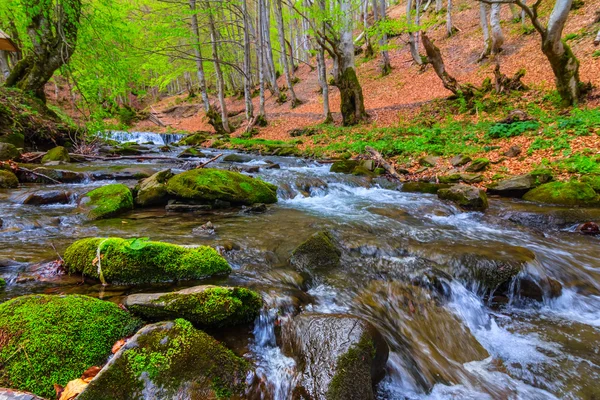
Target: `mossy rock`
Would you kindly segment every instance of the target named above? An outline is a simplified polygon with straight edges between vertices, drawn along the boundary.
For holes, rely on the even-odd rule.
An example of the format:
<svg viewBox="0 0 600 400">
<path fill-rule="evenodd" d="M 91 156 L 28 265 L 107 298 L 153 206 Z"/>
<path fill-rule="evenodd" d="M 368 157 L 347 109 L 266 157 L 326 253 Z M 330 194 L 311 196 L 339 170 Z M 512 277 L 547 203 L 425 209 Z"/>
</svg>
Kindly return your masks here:
<svg viewBox="0 0 600 400">
<path fill-rule="evenodd" d="M 176 144 L 179 145 L 199 146 L 201 145 L 208 140 L 212 133 L 208 132 L 198 132 L 193 134 L 185 136 Z"/>
<path fill-rule="evenodd" d="M 56 161 L 63 162 L 70 162 L 70 157 L 68 151 L 65 147 L 59 146 L 48 151 L 43 157 L 41 161 L 43 164 Z"/>
<path fill-rule="evenodd" d="M 433 156 L 423 156 L 425 157 L 421 157 L 418 161 L 419 165 L 426 167 L 433 167 L 438 164 L 437 163 L 439 159 L 439 157 Z"/>
<path fill-rule="evenodd" d="M 444 189 L 450 187 L 450 185 L 446 183 L 441 183 L 439 184 L 427 182 L 407 182 L 402 185 L 401 191 L 404 192 L 427 193 L 432 194 L 436 194 L 440 189 Z"/>
<path fill-rule="evenodd" d="M 0 170 L 0 189 L 8 189 L 17 188 L 19 184 L 17 177 L 12 172 L 3 170 Z"/>
<path fill-rule="evenodd" d="M 181 158 L 205 158 L 206 156 L 204 153 L 197 149 L 193 147 L 190 147 L 182 152 L 176 157 Z"/>
<path fill-rule="evenodd" d="M 146 320 L 155 321 L 169 320 L 179 318 L 183 318 L 191 322 L 198 327 L 217 327 L 232 326 L 251 323 L 258 314 L 262 306 L 262 300 L 259 294 L 246 288 L 230 287 L 220 287 L 208 285 L 204 285 L 185 289 L 180 291 L 170 293 L 136 294 L 130 295 L 125 299 L 124 304 L 130 311 L 140 316 Z"/>
<path fill-rule="evenodd" d="M 56 295 L 30 295 L 16 298 L 0 305 L 0 331 L 2 335 L 2 346 L 0 352 L 0 361 L 3 367 L 0 376 L 0 386 L 15 388 L 28 391 L 47 398 L 55 398 L 54 384 L 65 386 L 69 381 L 80 377 L 85 370 L 92 366 L 102 365 L 110 355 L 113 344 L 118 340 L 134 333 L 142 322 L 122 310 L 115 304 L 85 296 L 75 295 L 60 296 Z"/>
<path fill-rule="evenodd" d="M 25 146 L 25 136 L 21 133 L 19 133 L 15 132 L 4 136 L 0 136 L 0 142 L 3 143 L 8 143 L 13 145 L 18 148 L 24 148 Z"/>
<path fill-rule="evenodd" d="M 454 157 L 450 160 L 450 162 L 453 166 L 457 167 L 465 165 L 472 161 L 471 157 L 464 155 L 461 154 Z"/>
<path fill-rule="evenodd" d="M 252 157 L 238 154 L 230 154 L 226 156 L 223 159 L 224 162 L 230 162 L 243 163 L 251 161 L 253 159 Z"/>
<path fill-rule="evenodd" d="M 92 190 L 85 195 L 80 202 L 79 207 L 85 213 L 88 220 L 96 220 L 110 218 L 117 216 L 125 212 L 132 210 L 134 205 L 132 192 L 128 187 L 122 184 L 112 184 Z"/>
<path fill-rule="evenodd" d="M 476 187 L 459 184 L 446 189 L 440 189 L 437 194 L 440 199 L 452 201 L 464 209 L 475 211 L 483 211 L 488 208 L 488 202 L 486 193 L 482 190 Z"/>
<path fill-rule="evenodd" d="M 15 160 L 19 158 L 20 157 L 20 153 L 18 149 L 13 145 L 9 143 L 0 143 L 0 161 Z"/>
<path fill-rule="evenodd" d="M 177 281 L 201 279 L 216 275 L 227 274 L 232 270 L 227 262 L 217 251 L 210 247 L 202 246 L 195 248 L 189 248 L 167 243 L 148 241 L 142 239 L 100 238 L 89 238 L 77 241 L 67 248 L 64 255 L 65 267 L 70 273 L 80 273 L 86 276 L 112 283 L 134 284 L 139 283 Z M 98 253 L 100 262 L 98 266 Z"/>
<path fill-rule="evenodd" d="M 162 322 L 144 327 L 123 346 L 77 398 L 79 400 L 108 400 L 157 399 L 219 399 L 244 398 L 246 386 L 246 376 L 251 370 L 248 362 L 235 354 L 209 335 L 194 328 L 189 321 L 178 319 L 172 322 Z"/>
<path fill-rule="evenodd" d="M 438 178 L 439 182 L 443 184 L 458 183 L 461 179 L 461 174 L 457 173 L 452 173 L 452 174 L 440 176 Z"/>
<path fill-rule="evenodd" d="M 67 170 L 57 169 L 49 167 L 40 167 L 33 169 L 33 172 L 47 176 L 62 183 L 78 183 L 83 182 L 87 179 L 85 173 Z M 19 170 L 18 175 L 20 182 L 27 183 L 56 183 L 39 175 L 36 175 L 21 171 Z"/>
<path fill-rule="evenodd" d="M 544 170 L 537 170 L 527 174 L 508 178 L 494 183 L 488 186 L 488 192 L 491 194 L 495 194 L 504 197 L 515 197 L 519 198 L 521 197 L 530 190 L 553 179 L 551 172 Z"/>
<path fill-rule="evenodd" d="M 332 234 L 326 231 L 322 231 L 314 234 L 300 245 L 293 251 L 289 262 L 297 269 L 303 271 L 309 271 L 318 268 L 334 268 L 339 266 L 341 253 Z"/>
<path fill-rule="evenodd" d="M 383 376 L 389 352 L 388 346 L 380 333 L 368 322 L 358 317 L 340 314 L 328 314 L 302 313 L 282 327 L 282 346 L 285 353 L 293 356 L 298 360 L 299 374 L 294 392 L 304 394 L 302 398 L 336 400 L 357 399 L 374 399 L 373 388 Z"/>
<path fill-rule="evenodd" d="M 342 173 L 351 174 L 354 170 L 356 168 L 360 165 L 360 162 L 355 160 L 341 160 L 333 163 L 330 168 L 330 172 L 337 173 Z"/>
<path fill-rule="evenodd" d="M 249 205 L 257 203 L 271 204 L 277 202 L 276 186 L 265 182 L 257 178 L 253 178 L 236 172 L 216 169 L 203 168 L 189 171 L 176 175 L 168 181 L 167 188 L 168 192 L 178 199 L 182 200 L 206 202 L 224 201 L 237 205 Z"/>
<path fill-rule="evenodd" d="M 569 206 L 592 206 L 600 204 L 600 200 L 599 196 L 589 184 L 575 181 L 567 182 L 553 182 L 547 183 L 529 191 L 523 197 L 524 200 L 542 203 Z"/>
<path fill-rule="evenodd" d="M 135 200 L 136 204 L 142 207 L 160 205 L 167 205 L 169 198 L 169 194 L 166 185 L 168 181 L 173 175 L 170 169 L 167 169 L 159 172 L 141 181 L 137 187 Z"/>
<path fill-rule="evenodd" d="M 597 193 L 600 193 L 600 175 L 586 175 L 581 178 L 580 181 L 587 184 L 593 188 Z"/>
<path fill-rule="evenodd" d="M 466 169 L 467 172 L 480 172 L 486 170 L 490 164 L 490 160 L 486 158 L 480 158 L 473 160 L 471 163 Z"/>
</svg>

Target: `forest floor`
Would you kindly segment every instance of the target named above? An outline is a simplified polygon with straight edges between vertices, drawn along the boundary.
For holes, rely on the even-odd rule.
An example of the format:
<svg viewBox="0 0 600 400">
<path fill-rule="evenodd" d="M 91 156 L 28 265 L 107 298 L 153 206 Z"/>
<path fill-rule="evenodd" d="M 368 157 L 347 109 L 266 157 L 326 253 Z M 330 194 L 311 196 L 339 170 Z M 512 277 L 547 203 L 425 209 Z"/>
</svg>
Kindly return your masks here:
<svg viewBox="0 0 600 400">
<path fill-rule="evenodd" d="M 418 159 L 425 154 L 443 155 L 438 165 L 424 173 L 441 173 L 449 168 L 448 158 L 459 153 L 469 154 L 472 158 L 485 157 L 492 161 L 491 167 L 485 174 L 488 179 L 502 175 L 512 175 L 541 166 L 560 163 L 569 158 L 582 156 L 593 161 L 600 151 L 600 112 L 596 109 L 600 103 L 600 51 L 592 42 L 600 26 L 596 21 L 600 0 L 586 0 L 582 7 L 571 12 L 564 36 L 581 63 L 580 74 L 582 81 L 591 83 L 595 87 L 578 109 L 562 110 L 558 105 L 551 68 L 541 51 L 539 34 L 535 31 L 524 34 L 527 29 L 518 21 L 513 21 L 509 6 L 503 7 L 503 27 L 505 42 L 500 58 L 502 72 L 509 77 L 523 67 L 526 71 L 523 82 L 529 87 L 529 91 L 508 95 L 488 95 L 476 100 L 475 106 L 467 107 L 456 100 L 447 100 L 449 94 L 430 66 L 421 67 L 412 62 L 405 35 L 392 38 L 390 53 L 392 72 L 383 78 L 379 71 L 380 58 L 366 59 L 357 56 L 358 75 L 363 89 L 369 121 L 353 128 L 342 128 L 339 111 L 339 92 L 331 86 L 330 102 L 335 124 L 322 126 L 322 103 L 316 71 L 302 63 L 294 75 L 300 80 L 293 87 L 302 104 L 292 110 L 289 103 L 277 104 L 274 97 L 267 92 L 266 110 L 269 123 L 250 139 L 241 139 L 245 124 L 232 134 L 231 147 L 255 149 L 270 141 L 291 141 L 306 153 L 318 157 L 334 157 L 348 151 L 355 155 L 364 152 L 364 145 L 371 145 L 411 172 L 421 170 Z M 478 86 L 487 78 L 493 78 L 494 64 L 487 60 L 477 63 L 483 44 L 479 20 L 479 7 L 477 2 L 461 1 L 455 5 L 454 22 L 458 32 L 451 37 L 446 37 L 444 20 L 429 29 L 429 35 L 441 50 L 448 71 L 462 83 L 468 82 Z M 199 104 L 199 99 L 187 99 L 185 94 L 164 99 L 153 105 L 171 131 L 212 131 L 203 113 L 192 107 L 190 112 L 180 106 Z M 496 124 L 513 109 L 521 109 L 537 122 L 521 122 L 512 128 Z M 308 138 L 293 138 L 290 134 L 293 130 L 315 127 L 316 134 Z M 229 112 L 244 110 L 244 99 L 231 98 L 227 99 Z M 406 18 L 403 5 L 389 8 L 389 17 L 395 19 Z M 521 157 L 507 158 L 502 154 L 512 146 L 520 146 L 522 153 Z M 141 121 L 131 129 L 157 131 L 157 126 L 148 121 Z M 542 5 L 540 15 L 548 15 L 551 11 L 549 2 Z M 571 174 L 579 168 L 561 168 L 559 173 Z M 286 86 L 281 77 L 278 85 Z M 258 97 L 253 103 L 258 109 Z"/>
</svg>

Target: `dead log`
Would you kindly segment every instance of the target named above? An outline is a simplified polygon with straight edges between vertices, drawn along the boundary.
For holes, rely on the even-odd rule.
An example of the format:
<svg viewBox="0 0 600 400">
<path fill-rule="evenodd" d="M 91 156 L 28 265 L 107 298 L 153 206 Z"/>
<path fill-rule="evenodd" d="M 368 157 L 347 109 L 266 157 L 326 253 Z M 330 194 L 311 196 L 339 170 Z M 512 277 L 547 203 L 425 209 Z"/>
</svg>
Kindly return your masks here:
<svg viewBox="0 0 600 400">
<path fill-rule="evenodd" d="M 383 158 L 382 155 L 373 148 L 366 145 L 365 149 L 372 157 L 374 161 L 375 161 L 388 172 L 389 175 L 401 182 L 405 182 L 407 180 L 403 176 L 396 171 L 394 167 Z"/>
<path fill-rule="evenodd" d="M 203 168 L 210 163 L 215 161 L 220 158 L 220 157 L 224 155 L 221 153 L 206 162 L 199 165 L 195 168 L 198 169 Z"/>
</svg>

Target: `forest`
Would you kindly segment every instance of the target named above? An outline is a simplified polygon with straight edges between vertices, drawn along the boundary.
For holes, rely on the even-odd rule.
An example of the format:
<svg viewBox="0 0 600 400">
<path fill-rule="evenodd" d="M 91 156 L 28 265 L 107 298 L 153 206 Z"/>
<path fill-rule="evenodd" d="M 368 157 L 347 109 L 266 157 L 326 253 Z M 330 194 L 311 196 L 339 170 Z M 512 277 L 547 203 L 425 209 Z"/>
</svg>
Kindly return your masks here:
<svg viewBox="0 0 600 400">
<path fill-rule="evenodd" d="M 0 400 L 198 400 L 355 400 L 548 399 L 593 400 L 600 395 L 600 0 L 0 0 Z"/>
</svg>

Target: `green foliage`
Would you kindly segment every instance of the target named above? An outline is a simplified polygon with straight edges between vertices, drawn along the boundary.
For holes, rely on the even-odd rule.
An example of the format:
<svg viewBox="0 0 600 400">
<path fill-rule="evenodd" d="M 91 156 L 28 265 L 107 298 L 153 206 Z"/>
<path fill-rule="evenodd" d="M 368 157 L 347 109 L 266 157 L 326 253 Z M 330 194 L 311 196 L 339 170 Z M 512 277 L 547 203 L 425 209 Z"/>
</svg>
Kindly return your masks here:
<svg viewBox="0 0 600 400">
<path fill-rule="evenodd" d="M 229 273 L 231 269 L 226 260 L 217 253 L 212 247 L 202 246 L 195 248 L 187 248 L 167 243 L 148 241 L 141 239 L 128 240 L 117 238 L 90 238 L 77 241 L 66 250 L 64 256 L 65 266 L 69 272 L 79 273 L 97 279 L 104 278 L 107 282 L 124 283 L 160 282 L 199 279 L 214 275 Z"/>
<path fill-rule="evenodd" d="M 539 129 L 539 123 L 536 121 L 517 121 L 509 124 L 503 123 L 497 123 L 492 125 L 487 133 L 487 137 L 493 139 L 508 138 L 516 136 L 519 136 L 528 131 L 535 130 Z"/>
<path fill-rule="evenodd" d="M 0 361 L 3 367 L 0 376 L 0 386 L 29 391 L 45 398 L 54 398 L 55 394 L 53 384 L 65 385 L 71 380 L 78 378 L 89 367 L 103 364 L 110 353 L 112 345 L 118 340 L 133 333 L 141 322 L 120 309 L 116 304 L 91 298 L 86 296 L 73 295 L 65 296 L 31 295 L 16 298 L 0 305 L 0 331 L 2 338 L 2 346 L 0 352 Z"/>
<path fill-rule="evenodd" d="M 592 57 L 595 58 L 596 58 L 600 57 L 600 50 L 596 50 L 592 53 Z"/>
<path fill-rule="evenodd" d="M 119 110 L 118 115 L 119 121 L 123 126 L 127 127 L 131 126 L 134 121 L 136 120 L 137 116 L 135 111 L 128 106 L 124 105 Z"/>
<path fill-rule="evenodd" d="M 600 173 L 600 157 L 596 156 L 587 156 L 580 154 L 578 154 L 556 162 L 557 167 L 570 173 L 587 174 Z"/>
</svg>

